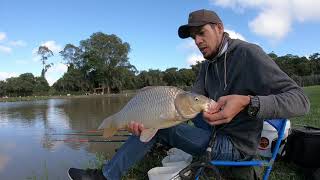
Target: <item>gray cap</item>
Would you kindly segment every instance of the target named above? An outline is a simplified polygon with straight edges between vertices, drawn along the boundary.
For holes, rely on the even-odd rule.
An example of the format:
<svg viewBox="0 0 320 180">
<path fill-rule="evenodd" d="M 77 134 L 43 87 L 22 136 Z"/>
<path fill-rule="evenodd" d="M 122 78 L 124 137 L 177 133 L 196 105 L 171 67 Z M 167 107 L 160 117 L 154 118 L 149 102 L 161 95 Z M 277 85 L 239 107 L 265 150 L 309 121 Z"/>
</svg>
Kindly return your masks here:
<svg viewBox="0 0 320 180">
<path fill-rule="evenodd" d="M 188 24 L 180 26 L 178 30 L 178 34 L 181 39 L 182 37 L 182 39 L 190 37 L 190 33 L 189 31 L 190 27 L 193 27 L 202 26 L 206 24 L 212 23 L 215 24 L 219 23 L 222 24 L 222 22 L 218 15 L 213 11 L 204 9 L 202 9 L 190 13 L 189 16 L 188 20 Z"/>
</svg>

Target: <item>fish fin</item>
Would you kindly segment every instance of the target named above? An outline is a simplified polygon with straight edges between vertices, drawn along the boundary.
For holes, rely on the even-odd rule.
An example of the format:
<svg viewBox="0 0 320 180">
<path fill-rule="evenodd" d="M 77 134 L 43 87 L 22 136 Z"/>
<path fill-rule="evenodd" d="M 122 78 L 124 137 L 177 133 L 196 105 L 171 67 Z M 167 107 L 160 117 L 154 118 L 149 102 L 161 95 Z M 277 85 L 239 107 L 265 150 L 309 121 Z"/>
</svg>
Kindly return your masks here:
<svg viewBox="0 0 320 180">
<path fill-rule="evenodd" d="M 151 89 L 157 86 L 146 86 L 142 88 L 138 91 L 141 92 L 142 92 L 146 90 Z"/>
<path fill-rule="evenodd" d="M 141 142 L 148 142 L 154 137 L 158 130 L 159 129 L 153 128 L 148 128 L 150 129 L 146 129 L 141 132 L 140 139 Z"/>
<path fill-rule="evenodd" d="M 115 128 L 105 128 L 103 133 L 103 137 L 108 138 L 113 136 L 117 131 L 117 129 Z"/>
<path fill-rule="evenodd" d="M 177 111 L 176 113 L 172 114 L 165 113 L 160 115 L 160 119 L 164 121 L 178 121 L 182 120 L 182 118 L 178 113 Z"/>
<path fill-rule="evenodd" d="M 103 133 L 103 137 L 107 138 L 112 136 L 117 132 L 117 128 L 113 126 L 113 116 L 108 116 L 110 117 L 105 118 L 101 124 L 98 129 L 104 129 Z"/>
<path fill-rule="evenodd" d="M 161 114 L 160 117 L 160 119 L 165 120 L 172 120 L 175 119 L 171 116 L 169 116 L 169 114 Z"/>
<path fill-rule="evenodd" d="M 98 128 L 99 129 L 103 129 L 112 127 L 113 117 L 114 116 L 110 116 L 106 118 L 102 121 L 102 122 Z"/>
</svg>

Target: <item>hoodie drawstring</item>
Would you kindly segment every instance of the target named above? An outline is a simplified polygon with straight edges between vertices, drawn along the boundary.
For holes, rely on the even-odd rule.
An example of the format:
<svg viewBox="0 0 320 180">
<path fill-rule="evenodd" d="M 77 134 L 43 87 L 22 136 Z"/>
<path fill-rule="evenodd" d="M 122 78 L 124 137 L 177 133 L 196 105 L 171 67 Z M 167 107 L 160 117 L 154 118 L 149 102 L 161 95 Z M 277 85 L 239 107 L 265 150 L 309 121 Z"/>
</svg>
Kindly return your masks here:
<svg viewBox="0 0 320 180">
<path fill-rule="evenodd" d="M 227 52 L 225 52 L 224 61 L 224 90 L 226 90 L 227 86 L 227 66 L 226 62 Z"/>
<path fill-rule="evenodd" d="M 224 90 L 226 90 L 227 86 L 227 66 L 226 61 L 227 55 L 228 43 L 227 39 L 228 35 L 226 32 L 223 37 L 221 47 L 220 46 L 218 55 L 211 60 L 208 61 L 209 64 L 208 65 L 206 68 L 205 75 L 205 82 L 204 87 L 206 87 L 207 81 L 207 76 L 209 67 L 212 63 L 217 61 L 218 58 L 224 54 Z"/>
</svg>

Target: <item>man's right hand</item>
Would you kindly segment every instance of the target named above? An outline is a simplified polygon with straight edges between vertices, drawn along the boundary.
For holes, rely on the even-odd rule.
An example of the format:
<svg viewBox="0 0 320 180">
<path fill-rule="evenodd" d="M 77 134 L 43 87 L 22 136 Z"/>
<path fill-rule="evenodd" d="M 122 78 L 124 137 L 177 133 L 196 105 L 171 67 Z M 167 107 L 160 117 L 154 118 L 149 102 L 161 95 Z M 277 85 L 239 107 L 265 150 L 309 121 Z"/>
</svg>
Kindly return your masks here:
<svg viewBox="0 0 320 180">
<path fill-rule="evenodd" d="M 141 133 L 144 129 L 144 127 L 142 123 L 134 122 L 136 121 L 131 121 L 128 126 L 128 131 L 134 135 L 139 136 L 140 136 Z"/>
</svg>

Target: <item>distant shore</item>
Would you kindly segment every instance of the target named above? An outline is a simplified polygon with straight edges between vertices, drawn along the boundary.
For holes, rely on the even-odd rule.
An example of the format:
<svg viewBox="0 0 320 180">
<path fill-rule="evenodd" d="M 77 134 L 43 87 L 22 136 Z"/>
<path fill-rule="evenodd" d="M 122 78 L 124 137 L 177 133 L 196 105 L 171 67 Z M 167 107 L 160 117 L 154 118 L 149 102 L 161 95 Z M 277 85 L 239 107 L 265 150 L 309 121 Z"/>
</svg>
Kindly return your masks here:
<svg viewBox="0 0 320 180">
<path fill-rule="evenodd" d="M 47 100 L 50 99 L 58 99 L 77 98 L 88 98 L 105 97 L 109 97 L 128 96 L 132 96 L 136 93 L 132 92 L 127 93 L 123 92 L 125 93 L 109 94 L 98 94 L 80 95 L 71 95 L 73 94 L 61 95 L 43 96 L 35 96 L 17 97 L 0 97 L 0 102 L 11 102 L 28 101 Z"/>
</svg>

